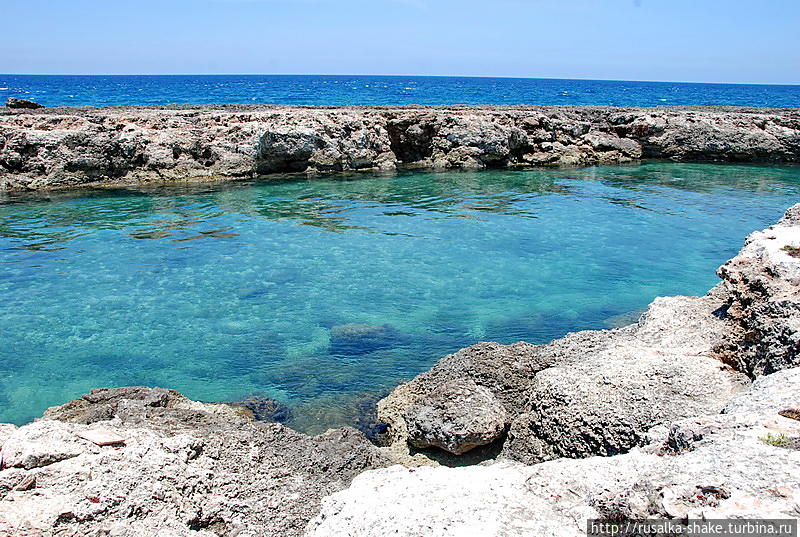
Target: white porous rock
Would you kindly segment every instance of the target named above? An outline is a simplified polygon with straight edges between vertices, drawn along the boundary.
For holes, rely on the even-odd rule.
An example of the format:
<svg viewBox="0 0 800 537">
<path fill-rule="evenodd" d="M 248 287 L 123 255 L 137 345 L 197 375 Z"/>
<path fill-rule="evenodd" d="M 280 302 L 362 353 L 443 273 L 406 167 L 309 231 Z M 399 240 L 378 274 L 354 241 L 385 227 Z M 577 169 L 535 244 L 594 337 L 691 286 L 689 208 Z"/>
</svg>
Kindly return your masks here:
<svg viewBox="0 0 800 537">
<path fill-rule="evenodd" d="M 397 466 L 364 472 L 348 488 L 324 499 L 320 513 L 306 527 L 307 537 L 342 535 L 353 537 L 413 536 L 452 537 L 467 535 L 478 537 L 524 537 L 533 536 L 584 537 L 588 518 L 796 518 L 800 504 L 800 450 L 779 446 L 768 441 L 769 435 L 800 439 L 800 422 L 771 412 L 745 412 L 715 414 L 678 420 L 661 428 L 648 445 L 620 455 L 577 459 L 559 459 L 528 466 L 508 461 L 463 468 L 429 467 L 413 469 Z M 763 382 L 737 397 L 742 408 L 757 409 L 762 402 L 789 390 L 800 398 L 800 382 L 779 388 L 775 383 Z"/>
</svg>

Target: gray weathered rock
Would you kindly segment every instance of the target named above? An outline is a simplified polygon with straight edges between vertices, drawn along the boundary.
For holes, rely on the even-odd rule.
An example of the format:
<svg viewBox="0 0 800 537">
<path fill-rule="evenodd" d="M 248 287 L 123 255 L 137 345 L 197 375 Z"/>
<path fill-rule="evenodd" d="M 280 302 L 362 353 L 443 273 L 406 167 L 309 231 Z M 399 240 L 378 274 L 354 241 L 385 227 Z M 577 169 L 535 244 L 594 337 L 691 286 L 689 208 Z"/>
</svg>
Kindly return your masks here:
<svg viewBox="0 0 800 537">
<path fill-rule="evenodd" d="M 324 499 L 320 514 L 311 521 L 306 530 L 307 537 L 338 535 L 365 537 L 388 535 L 446 537 L 464 535 L 479 535 L 576 537 L 585 535 L 587 518 L 615 520 L 634 518 L 796 518 L 800 503 L 800 451 L 775 446 L 761 440 L 768 434 L 783 434 L 793 437 L 800 436 L 800 422 L 767 411 L 703 416 L 677 421 L 663 428 L 665 434 L 645 447 L 621 455 L 580 459 L 561 459 L 528 466 L 508 461 L 464 468 L 426 467 L 413 470 L 399 466 L 368 471 L 356 477 L 349 488 Z M 745 399 L 770 400 L 777 384 L 764 382 L 738 397 L 748 409 L 758 406 L 744 403 Z M 795 398 L 800 398 L 800 383 L 789 384 Z"/>
<path fill-rule="evenodd" d="M 353 429 L 336 430 L 311 438 L 278 424 L 249 421 L 238 408 L 194 402 L 169 389 L 127 388 L 113 390 L 96 390 L 83 398 L 49 410 L 46 419 L 15 429 L 1 447 L 6 470 L 0 471 L 0 534 L 39 536 L 56 535 L 209 535 L 297 535 L 316 512 L 320 498 L 346 486 L 352 477 L 365 469 L 389 465 L 391 461 Z M 102 447 L 77 435 L 92 428 L 102 428 L 126 438 L 123 444 Z M 34 487 L 18 491 L 19 483 L 34 476 Z"/>
<path fill-rule="evenodd" d="M 414 406 L 424 406 L 431 395 L 442 387 L 445 394 L 449 385 L 465 380 L 470 380 L 478 386 L 486 387 L 505 408 L 509 420 L 515 413 L 514 402 L 518 400 L 525 391 L 535 372 L 549 365 L 557 353 L 523 342 L 506 346 L 495 343 L 480 343 L 461 350 L 440 360 L 430 371 L 421 374 L 411 381 L 398 386 L 390 395 L 378 402 L 378 419 L 389 426 L 387 433 L 390 444 L 407 442 L 408 434 L 405 416 L 408 409 Z M 579 338 L 580 334 L 571 336 Z"/>
<path fill-rule="evenodd" d="M 489 390 L 505 408 L 510 430 L 502 455 L 529 463 L 564 456 L 576 457 L 623 452 L 642 442 L 644 433 L 656 424 L 694 415 L 720 411 L 728 400 L 748 383 L 746 377 L 727 370 L 713 355 L 713 350 L 724 342 L 731 328 L 728 322 L 715 312 L 726 303 L 720 289 L 716 288 L 708 296 L 659 298 L 654 301 L 638 323 L 621 329 L 575 333 L 546 345 L 481 343 L 444 358 L 429 371 L 400 386 L 378 405 L 380 420 L 389 425 L 389 438 L 393 444 L 408 442 L 415 446 L 408 423 L 408 409 L 424 407 L 432 400 L 440 400 L 454 382 L 468 379 Z M 470 412 L 452 409 L 428 415 L 427 430 L 448 430 Z M 439 418 L 438 426 L 430 422 Z"/>
<path fill-rule="evenodd" d="M 427 397 L 423 403 L 410 406 L 405 412 L 404 420 L 408 429 L 408 442 L 417 448 L 438 447 L 456 455 L 464 453 L 476 447 L 488 444 L 499 438 L 504 431 L 507 424 L 507 413 L 505 408 L 487 388 L 479 386 L 472 380 L 460 379 L 440 386 Z"/>
<path fill-rule="evenodd" d="M 800 162 L 800 112 L 793 110 L 707 107 L 687 108 L 538 107 L 534 106 L 351 108 L 219 105 L 213 106 L 74 108 L 47 108 L 40 110 L 0 110 L 0 189 L 44 189 L 94 183 L 172 181 L 193 178 L 241 178 L 261 174 L 295 172 L 312 173 L 355 170 L 390 170 L 401 167 L 466 168 L 583 165 L 624 162 L 642 158 L 713 161 Z"/>
<path fill-rule="evenodd" d="M 538 374 L 531 388 L 526 413 L 520 415 L 513 423 L 503 450 L 505 456 L 527 463 L 533 463 L 563 457 L 577 458 L 622 453 L 641 443 L 647 430 L 666 421 L 720 411 L 732 396 L 746 386 L 746 377 L 732 374 L 717 359 L 700 356 L 662 356 L 650 350 L 623 356 L 594 357 L 567 365 L 549 368 Z"/>
<path fill-rule="evenodd" d="M 736 327 L 729 341 L 720 346 L 720 352 L 733 366 L 754 376 L 765 374 L 800 365 L 800 215 L 800 205 L 794 205 L 776 225 L 750 235 L 740 253 L 720 268 L 718 272 L 730 297 L 726 311 Z"/>
<path fill-rule="evenodd" d="M 731 399 L 726 405 L 723 412 L 728 414 L 749 412 L 762 413 L 774 413 L 791 408 L 800 409 L 800 394 L 797 389 L 800 385 L 800 368 L 791 368 L 757 378 L 753 384 L 753 389 L 739 394 Z"/>
<path fill-rule="evenodd" d="M 538 373 L 529 387 L 526 400 L 520 407 L 525 409 L 513 422 L 503 452 L 505 456 L 530 463 L 561 457 L 582 457 L 621 453 L 642 442 L 646 431 L 661 423 L 701 414 L 720 412 L 729 399 L 747 385 L 747 377 L 732 372 L 713 356 L 713 349 L 724 340 L 730 328 L 729 323 L 713 314 L 723 302 L 716 290 L 706 297 L 677 297 L 656 299 L 632 331 L 619 333 L 607 346 L 584 353 L 579 359 L 572 359 Z"/>
</svg>

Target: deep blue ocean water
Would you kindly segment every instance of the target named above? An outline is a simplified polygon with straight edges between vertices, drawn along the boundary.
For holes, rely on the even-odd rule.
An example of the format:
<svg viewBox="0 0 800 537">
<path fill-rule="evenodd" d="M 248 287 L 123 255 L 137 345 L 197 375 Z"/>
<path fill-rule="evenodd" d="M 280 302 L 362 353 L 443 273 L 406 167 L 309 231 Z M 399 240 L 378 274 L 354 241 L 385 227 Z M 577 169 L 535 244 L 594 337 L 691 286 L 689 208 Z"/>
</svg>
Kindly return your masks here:
<svg viewBox="0 0 800 537">
<path fill-rule="evenodd" d="M 92 76 L 0 75 L 0 101 L 10 97 L 29 98 L 48 106 L 80 106 L 244 103 L 249 104 L 358 105 L 396 105 L 487 104 L 657 106 L 670 105 L 720 105 L 786 107 L 800 107 L 800 86 L 678 83 L 549 79 L 388 76 L 276 75 L 174 75 L 166 76 L 144 75 Z"/>
<path fill-rule="evenodd" d="M 545 342 L 573 330 L 605 328 L 629 322 L 658 295 L 702 295 L 718 281 L 714 270 L 738 251 L 746 234 L 775 222 L 786 208 L 800 199 L 800 167 L 781 167 L 653 163 L 640 165 L 553 170 L 411 173 L 302 180 L 264 180 L 225 184 L 0 196 L 0 335 L 0 422 L 22 423 L 92 388 L 128 385 L 166 386 L 206 401 L 231 400 L 256 392 L 280 400 L 293 410 L 292 426 L 311 432 L 353 422 L 361 402 L 429 368 L 439 357 L 481 340 Z"/>
</svg>

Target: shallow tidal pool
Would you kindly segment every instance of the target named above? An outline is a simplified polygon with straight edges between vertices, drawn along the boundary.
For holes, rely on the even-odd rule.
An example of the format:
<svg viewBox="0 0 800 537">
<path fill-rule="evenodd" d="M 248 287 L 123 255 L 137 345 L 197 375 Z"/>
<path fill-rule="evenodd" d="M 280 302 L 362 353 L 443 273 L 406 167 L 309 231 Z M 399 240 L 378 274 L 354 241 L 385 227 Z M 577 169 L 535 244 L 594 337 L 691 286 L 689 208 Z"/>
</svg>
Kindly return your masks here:
<svg viewBox="0 0 800 537">
<path fill-rule="evenodd" d="M 430 367 L 439 357 L 481 340 L 542 343 L 574 330 L 606 328 L 630 322 L 656 295 L 703 294 L 716 283 L 715 268 L 737 253 L 747 233 L 774 223 L 788 206 L 800 200 L 800 167 L 776 167 L 655 163 L 641 165 L 559 170 L 417 173 L 137 189 L 0 196 L 0 422 L 24 423 L 40 415 L 46 407 L 62 403 L 95 387 L 141 385 L 171 387 L 196 400 L 234 400 L 255 393 L 284 402 L 291 410 L 289 425 L 311 433 L 354 422 L 375 397 Z"/>
</svg>

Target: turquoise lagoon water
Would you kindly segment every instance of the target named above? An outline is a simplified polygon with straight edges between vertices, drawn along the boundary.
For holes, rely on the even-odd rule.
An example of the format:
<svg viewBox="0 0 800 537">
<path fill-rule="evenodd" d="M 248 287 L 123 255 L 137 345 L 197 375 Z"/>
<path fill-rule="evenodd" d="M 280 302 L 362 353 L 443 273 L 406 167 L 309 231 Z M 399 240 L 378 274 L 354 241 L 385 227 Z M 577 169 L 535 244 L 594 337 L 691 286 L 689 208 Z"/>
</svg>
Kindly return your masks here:
<svg viewBox="0 0 800 537">
<path fill-rule="evenodd" d="M 220 185 L 43 194 L 0 198 L 0 295 L 0 422 L 22 423 L 94 387 L 130 385 L 165 386 L 205 401 L 232 400 L 257 392 L 290 406 L 293 427 L 312 432 L 354 421 L 362 402 L 430 367 L 439 357 L 480 340 L 545 342 L 573 330 L 604 328 L 618 323 L 659 295 L 702 294 L 716 283 L 715 268 L 736 253 L 746 235 L 775 221 L 789 205 L 800 200 L 800 168 L 656 163 L 643 165 L 565 170 L 453 172 L 260 181 Z"/>
</svg>

